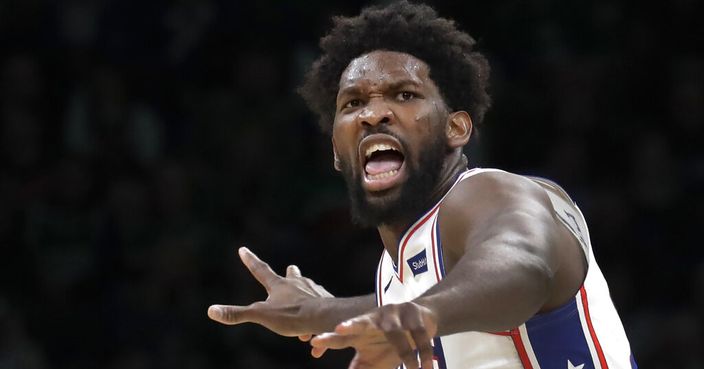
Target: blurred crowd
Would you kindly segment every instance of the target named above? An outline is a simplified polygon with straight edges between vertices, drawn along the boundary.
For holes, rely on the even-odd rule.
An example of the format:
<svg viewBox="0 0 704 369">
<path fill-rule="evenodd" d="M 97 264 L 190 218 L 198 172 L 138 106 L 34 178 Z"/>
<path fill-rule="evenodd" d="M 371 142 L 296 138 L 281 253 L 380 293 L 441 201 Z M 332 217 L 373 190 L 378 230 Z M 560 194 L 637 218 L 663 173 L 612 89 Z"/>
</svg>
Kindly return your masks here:
<svg viewBox="0 0 704 369">
<path fill-rule="evenodd" d="M 209 321 L 204 313 L 211 303 L 246 304 L 267 296 L 237 260 L 236 247 L 246 244 L 281 273 L 290 262 L 338 296 L 372 292 L 375 266 L 382 247 L 374 231 L 350 225 L 344 183 L 333 171 L 330 144 L 294 90 L 317 53 L 317 40 L 329 25 L 330 14 L 355 14 L 364 3 L 197 0 L 1 0 L 0 13 L 0 369 L 99 368 L 344 368 L 351 352 L 331 353 L 319 361 L 309 357 L 307 344 L 273 335 L 259 326 L 225 327 Z M 679 0 L 647 6 L 635 1 L 565 2 L 538 0 L 518 2 L 435 4 L 441 14 L 454 19 L 476 39 L 493 66 L 492 91 L 495 105 L 467 150 L 472 166 L 488 166 L 555 179 L 574 197 L 588 218 L 594 250 L 623 320 L 637 361 L 644 368 L 699 368 L 704 361 L 702 332 L 704 321 L 704 251 L 699 248 L 704 215 L 704 56 L 699 49 L 704 32 L 697 32 L 702 6 L 697 0 Z"/>
</svg>

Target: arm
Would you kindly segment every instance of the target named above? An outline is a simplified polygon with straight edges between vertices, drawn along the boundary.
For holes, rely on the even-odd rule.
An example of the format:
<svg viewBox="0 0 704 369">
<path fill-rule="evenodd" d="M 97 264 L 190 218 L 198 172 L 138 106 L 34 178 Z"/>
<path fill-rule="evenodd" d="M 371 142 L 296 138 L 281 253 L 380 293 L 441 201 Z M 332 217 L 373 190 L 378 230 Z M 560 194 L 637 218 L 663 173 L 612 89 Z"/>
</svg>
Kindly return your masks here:
<svg viewBox="0 0 704 369">
<path fill-rule="evenodd" d="M 354 347 L 358 352 L 350 368 L 392 368 L 402 361 L 408 367 L 432 368 L 432 347 L 429 342 L 432 337 L 467 331 L 498 331 L 516 327 L 547 307 L 558 306 L 576 291 L 584 275 L 584 269 L 571 274 L 560 270 L 565 259 L 573 258 L 573 254 L 564 254 L 564 242 L 573 242 L 554 216 L 550 200 L 541 188 L 525 178 L 505 173 L 485 173 L 465 180 L 444 200 L 439 217 L 445 263 L 449 272 L 444 279 L 411 302 L 385 306 L 339 325 L 334 332 L 321 335 L 312 341 L 315 356 L 319 356 L 328 348 Z M 420 357 L 420 366 L 415 352 L 416 348 Z"/>
<path fill-rule="evenodd" d="M 555 218 L 550 201 L 542 188 L 532 182 L 521 177 L 505 173 L 487 173 L 469 179 L 449 196 L 440 214 L 440 225 L 443 243 L 451 270 L 442 282 L 432 287 L 414 302 L 431 310 L 437 318 L 438 335 L 445 335 L 462 331 L 501 331 L 519 326 L 542 309 L 553 298 L 556 275 L 560 266 L 559 246 L 564 229 Z"/>
<path fill-rule="evenodd" d="M 340 322 L 371 310 L 376 304 L 374 295 L 344 298 L 336 298 L 322 287 L 308 278 L 302 276 L 298 268 L 294 265 L 289 266 L 285 277 L 277 275 L 269 266 L 245 247 L 239 249 L 240 259 L 267 291 L 269 297 L 264 301 L 256 302 L 246 306 L 224 305 L 211 305 L 208 310 L 208 317 L 223 324 L 231 325 L 249 322 L 259 324 L 283 336 L 298 336 L 306 340 L 312 335 L 331 330 Z"/>
</svg>

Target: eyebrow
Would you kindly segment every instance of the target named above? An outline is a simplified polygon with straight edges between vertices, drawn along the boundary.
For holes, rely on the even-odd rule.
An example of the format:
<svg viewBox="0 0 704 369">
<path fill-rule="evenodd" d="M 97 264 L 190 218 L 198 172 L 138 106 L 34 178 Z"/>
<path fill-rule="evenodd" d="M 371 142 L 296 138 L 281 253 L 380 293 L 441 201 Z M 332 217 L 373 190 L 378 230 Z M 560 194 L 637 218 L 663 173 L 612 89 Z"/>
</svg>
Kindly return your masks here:
<svg viewBox="0 0 704 369">
<path fill-rule="evenodd" d="M 415 87 L 419 87 L 422 85 L 416 81 L 412 79 L 404 79 L 399 81 L 392 83 L 389 85 L 389 89 L 394 90 L 396 90 L 409 85 Z"/>
<path fill-rule="evenodd" d="M 422 85 L 416 81 L 412 79 L 402 79 L 402 80 L 391 83 L 386 86 L 386 89 L 391 90 L 396 90 L 406 86 L 420 87 Z M 355 94 L 360 92 L 359 86 L 353 85 L 340 89 L 337 96 L 342 96 L 348 94 Z"/>
</svg>

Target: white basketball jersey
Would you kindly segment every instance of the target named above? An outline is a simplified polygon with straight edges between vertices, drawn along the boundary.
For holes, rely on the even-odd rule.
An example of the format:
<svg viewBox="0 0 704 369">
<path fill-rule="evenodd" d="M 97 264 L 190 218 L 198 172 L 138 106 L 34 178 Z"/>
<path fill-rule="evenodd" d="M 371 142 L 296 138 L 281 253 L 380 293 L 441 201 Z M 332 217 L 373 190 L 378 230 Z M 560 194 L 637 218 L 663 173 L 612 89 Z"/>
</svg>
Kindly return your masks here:
<svg viewBox="0 0 704 369">
<path fill-rule="evenodd" d="M 585 281 L 575 297 L 561 307 L 548 313 L 536 315 L 520 326 L 505 332 L 465 332 L 434 338 L 434 369 L 509 369 L 636 369 L 637 365 L 633 359 L 623 326 L 611 300 L 606 282 L 592 254 L 588 231 L 582 213 L 558 185 L 544 179 L 530 178 L 544 188 L 549 196 L 557 216 L 579 241 L 588 260 L 588 270 Z M 443 265 L 441 238 L 439 234 L 438 215 L 442 200 L 410 227 L 400 240 L 398 254 L 399 266 L 395 265 L 391 257 L 384 251 L 376 274 L 376 289 L 377 305 L 382 305 L 406 302 L 417 297 L 444 278 L 446 272 Z M 461 174 L 453 186 L 471 176 L 497 169 L 472 169 Z"/>
</svg>

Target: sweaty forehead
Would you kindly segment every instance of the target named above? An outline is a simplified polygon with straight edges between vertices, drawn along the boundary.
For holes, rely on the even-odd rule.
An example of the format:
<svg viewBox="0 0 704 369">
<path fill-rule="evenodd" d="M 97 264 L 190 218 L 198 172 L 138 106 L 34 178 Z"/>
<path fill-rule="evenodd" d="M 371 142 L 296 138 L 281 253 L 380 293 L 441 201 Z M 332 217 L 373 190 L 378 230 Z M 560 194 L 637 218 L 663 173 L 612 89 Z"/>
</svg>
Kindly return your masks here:
<svg viewBox="0 0 704 369">
<path fill-rule="evenodd" d="M 422 85 L 429 81 L 429 68 L 425 62 L 409 54 L 392 51 L 374 51 L 363 55 L 351 61 L 341 75 L 339 87 L 341 89 L 348 87 L 366 85 L 374 86 L 392 83 L 402 80 L 410 80 Z"/>
</svg>

